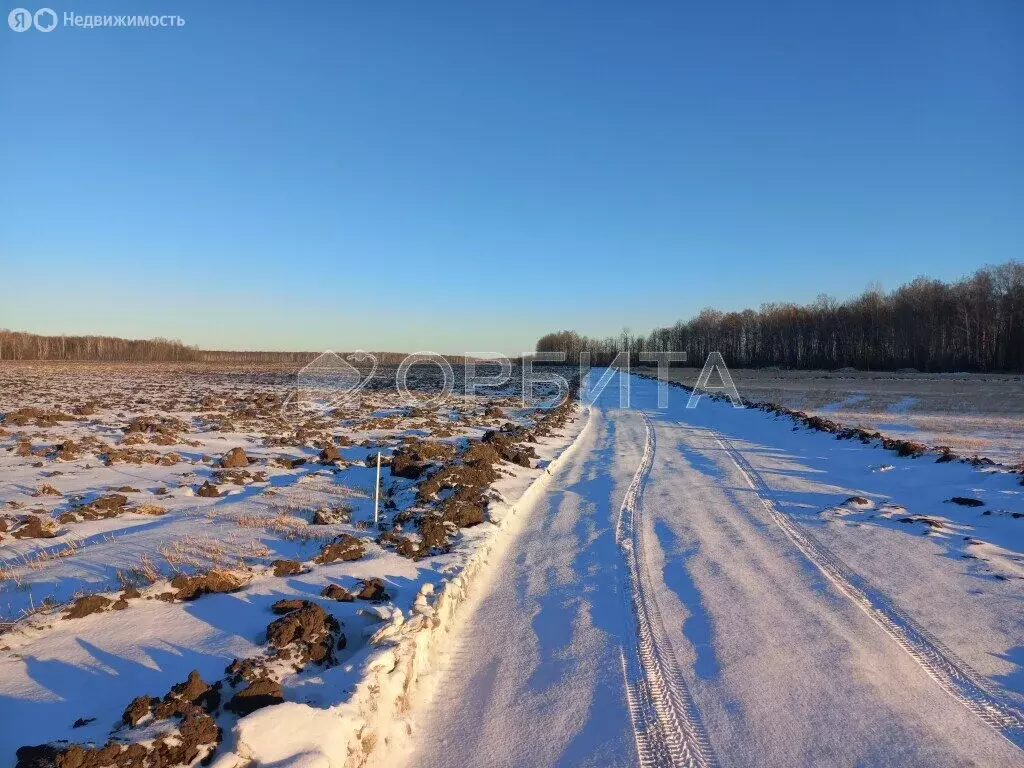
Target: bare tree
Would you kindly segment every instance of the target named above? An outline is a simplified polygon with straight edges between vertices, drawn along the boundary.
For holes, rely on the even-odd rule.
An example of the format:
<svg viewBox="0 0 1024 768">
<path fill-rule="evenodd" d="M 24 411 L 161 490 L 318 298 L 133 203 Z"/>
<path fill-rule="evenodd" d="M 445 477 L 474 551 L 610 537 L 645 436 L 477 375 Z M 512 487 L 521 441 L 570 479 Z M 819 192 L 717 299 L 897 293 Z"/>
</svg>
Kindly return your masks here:
<svg viewBox="0 0 1024 768">
<path fill-rule="evenodd" d="M 569 330 L 547 335 L 538 340 L 537 351 L 565 351 L 572 362 L 583 351 L 590 352 L 594 363 L 606 363 L 627 346 L 636 360 L 640 351 L 684 351 L 690 361 L 705 360 L 710 352 L 719 351 L 730 366 L 781 366 L 791 368 L 836 368 L 850 366 L 866 369 L 891 370 L 909 367 L 925 371 L 1024 371 L 1024 263 L 1014 261 L 999 266 L 983 268 L 953 284 L 921 277 L 888 293 L 875 283 L 859 296 L 842 303 L 823 295 L 810 305 L 764 304 L 759 309 L 724 313 L 707 307 L 692 319 L 652 331 L 647 337 L 632 337 L 625 328 L 619 338 L 592 339 Z"/>
</svg>

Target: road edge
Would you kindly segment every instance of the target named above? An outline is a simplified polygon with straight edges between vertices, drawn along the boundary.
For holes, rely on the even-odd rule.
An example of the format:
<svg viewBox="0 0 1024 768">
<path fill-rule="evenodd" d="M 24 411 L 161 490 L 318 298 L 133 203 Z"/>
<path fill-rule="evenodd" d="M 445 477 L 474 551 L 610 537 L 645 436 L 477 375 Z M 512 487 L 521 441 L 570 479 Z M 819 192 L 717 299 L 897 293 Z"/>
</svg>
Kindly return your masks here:
<svg viewBox="0 0 1024 768">
<path fill-rule="evenodd" d="M 427 585 L 418 593 L 408 617 L 397 608 L 369 641 L 371 650 L 361 665 L 361 675 L 350 698 L 339 705 L 323 710 L 293 701 L 264 709 L 241 720 L 235 728 L 236 749 L 217 760 L 214 768 L 261 762 L 262 744 L 272 738 L 276 743 L 274 763 L 363 768 L 380 755 L 379 748 L 410 732 L 403 716 L 411 709 L 420 690 L 420 679 L 434 669 L 441 647 L 437 640 L 452 631 L 470 595 L 487 589 L 499 558 L 515 539 L 526 517 L 552 481 L 554 475 L 575 453 L 594 423 L 592 407 L 585 407 L 573 421 L 580 428 L 511 505 L 457 571 L 453 571 L 436 592 Z M 281 733 L 281 723 L 300 723 L 305 737 Z M 312 747 L 309 735 L 320 734 Z"/>
</svg>

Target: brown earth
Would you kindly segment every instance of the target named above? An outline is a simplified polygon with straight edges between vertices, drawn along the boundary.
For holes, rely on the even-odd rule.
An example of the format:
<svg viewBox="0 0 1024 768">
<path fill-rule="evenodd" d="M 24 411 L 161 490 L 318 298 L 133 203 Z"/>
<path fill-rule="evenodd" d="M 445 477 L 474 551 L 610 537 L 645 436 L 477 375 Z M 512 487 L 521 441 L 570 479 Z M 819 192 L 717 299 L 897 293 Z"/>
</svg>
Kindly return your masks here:
<svg viewBox="0 0 1024 768">
<path fill-rule="evenodd" d="M 320 553 L 313 561 L 319 564 L 325 564 L 337 561 L 349 561 L 361 559 L 365 552 L 362 540 L 350 534 L 342 534 L 339 538 L 324 545 Z"/>
<path fill-rule="evenodd" d="M 226 468 L 241 468 L 249 466 L 252 461 L 241 447 L 236 447 L 227 452 L 220 460 L 220 466 Z"/>
<path fill-rule="evenodd" d="M 176 590 L 174 597 L 179 600 L 186 601 L 194 600 L 203 595 L 214 593 L 229 593 L 241 590 L 248 580 L 241 575 L 226 571 L 214 570 L 206 574 L 189 576 L 183 575 L 176 576 L 171 582 L 171 586 Z"/>
<path fill-rule="evenodd" d="M 301 572 L 301 565 L 298 561 L 286 559 L 279 559 L 272 562 L 274 576 L 280 577 L 298 574 Z"/>
<path fill-rule="evenodd" d="M 86 616 L 104 611 L 111 605 L 113 601 L 100 595 L 87 595 L 76 600 L 65 612 L 63 618 L 66 619 L 73 619 L 82 618 Z"/>
</svg>

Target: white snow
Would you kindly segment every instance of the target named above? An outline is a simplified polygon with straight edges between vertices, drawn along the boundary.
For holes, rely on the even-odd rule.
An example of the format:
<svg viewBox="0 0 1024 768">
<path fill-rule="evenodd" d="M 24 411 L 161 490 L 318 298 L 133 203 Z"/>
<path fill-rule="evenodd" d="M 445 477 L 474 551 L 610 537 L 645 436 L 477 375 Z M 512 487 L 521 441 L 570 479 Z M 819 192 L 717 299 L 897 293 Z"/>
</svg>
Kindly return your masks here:
<svg viewBox="0 0 1024 768">
<path fill-rule="evenodd" d="M 391 604 L 320 603 L 341 621 L 350 643 L 340 665 L 284 678 L 287 702 L 230 722 L 216 766 L 348 766 L 637 765 L 639 753 L 655 765 L 1024 765 L 1024 730 L 1014 725 L 1024 703 L 1024 488 L 1010 471 L 910 457 L 800 427 L 789 419 L 706 399 L 686 410 L 687 392 L 671 389 L 668 410 L 657 410 L 654 381 L 632 379 L 632 409 L 620 409 L 614 380 L 590 410 L 537 447 L 543 469 L 510 471 L 493 486 L 504 501 L 487 510 L 492 522 L 466 530 L 452 553 L 413 562 L 371 545 L 365 558 L 279 579 L 251 566 L 252 580 L 240 593 L 208 596 L 186 606 L 139 599 L 124 610 L 67 622 L 46 614 L 0 638 L 0 753 L 52 739 L 102 739 L 129 700 L 140 693 L 162 693 L 193 669 L 214 680 L 233 657 L 255 654 L 266 626 L 269 605 L 282 597 L 312 598 L 323 584 L 381 576 L 393 597 Z M 351 466 L 338 478 L 307 469 L 281 471 L 273 497 L 248 491 L 221 500 L 151 494 L 183 468 L 148 467 L 129 481 L 140 497 L 172 509 L 163 517 L 126 516 L 93 523 L 76 553 L 32 568 L 27 558 L 58 551 L 70 539 L 10 541 L 25 585 L 53 591 L 110 583 L 118 570 L 136 564 L 138 555 L 185 542 L 188 556 L 244 561 L 246 547 L 268 546 L 275 556 L 310 561 L 320 542 L 238 523 L 240 516 L 273 518 L 276 509 L 307 508 L 344 496 L 361 520 L 369 514 L 369 468 Z M 78 465 L 50 481 L 65 493 L 111 481 Z M 3 474 L 26 502 L 38 476 L 24 468 Z M 260 449 L 253 437 L 238 432 L 217 446 Z M 12 610 L 25 606 L 25 589 L 4 594 Z M 953 504 L 954 496 L 978 499 L 983 506 Z M 75 717 L 97 716 L 97 721 L 75 729 Z"/>
<path fill-rule="evenodd" d="M 1015 475 L 904 457 L 809 430 L 793 431 L 791 421 L 705 399 L 696 410 L 685 410 L 686 392 L 672 391 L 668 411 L 657 411 L 654 382 L 633 379 L 633 411 L 619 409 L 613 382 L 597 405 L 590 430 L 496 568 L 491 591 L 471 599 L 450 649 L 430 681 L 433 697 L 409 713 L 410 735 L 400 746 L 404 766 L 551 765 L 634 765 L 651 728 L 666 730 L 667 748 L 652 764 L 789 765 L 1022 765 L 1024 736 L 1018 717 L 1024 706 L 1024 622 L 1020 611 L 1024 582 L 1018 575 L 1024 545 L 1024 491 Z M 680 712 L 694 711 L 709 751 L 674 764 L 673 727 L 654 720 L 637 730 L 638 693 L 627 663 L 633 625 L 625 557 L 638 546 L 654 590 L 643 609 L 654 626 L 655 661 L 638 661 L 651 695 L 682 699 Z M 641 463 L 646 432 L 641 410 L 651 416 L 657 447 L 640 504 L 640 540 L 624 549 L 615 544 L 622 500 Z M 968 508 L 947 502 L 953 495 L 983 498 L 986 507 Z M 947 663 L 974 680 L 949 682 Z M 788 533 L 815 537 L 806 553 Z M 836 556 L 847 570 L 827 570 Z M 884 461 L 893 471 L 872 471 Z"/>
</svg>

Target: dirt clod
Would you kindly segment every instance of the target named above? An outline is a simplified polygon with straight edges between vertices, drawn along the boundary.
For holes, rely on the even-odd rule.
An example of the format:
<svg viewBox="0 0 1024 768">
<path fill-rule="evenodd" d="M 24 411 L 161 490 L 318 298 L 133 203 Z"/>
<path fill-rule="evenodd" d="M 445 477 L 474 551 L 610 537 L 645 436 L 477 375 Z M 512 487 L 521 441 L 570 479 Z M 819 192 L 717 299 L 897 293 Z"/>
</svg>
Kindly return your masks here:
<svg viewBox="0 0 1024 768">
<path fill-rule="evenodd" d="M 274 576 L 280 577 L 298 574 L 301 572 L 301 565 L 298 561 L 287 559 L 279 559 L 272 562 Z"/>
<path fill-rule="evenodd" d="M 299 599 L 284 599 L 276 601 L 271 607 L 271 610 L 276 614 L 280 615 L 290 613 L 303 607 L 306 603 L 306 601 Z"/>
<path fill-rule="evenodd" d="M 352 511 L 351 507 L 345 504 L 338 504 L 328 507 L 323 507 L 315 510 L 312 521 L 312 525 L 332 525 L 336 524 L 347 523 L 351 521 Z"/>
<path fill-rule="evenodd" d="M 212 498 L 220 497 L 221 495 L 220 491 L 212 484 L 207 480 L 200 487 L 195 494 L 201 497 Z"/>
<path fill-rule="evenodd" d="M 378 578 L 371 578 L 361 582 L 359 591 L 356 595 L 358 599 L 376 602 L 390 600 L 390 595 L 386 592 L 384 582 Z"/>
<path fill-rule="evenodd" d="M 235 694 L 225 706 L 228 710 L 240 716 L 244 716 L 264 707 L 283 703 L 284 700 L 280 684 L 268 678 L 261 678 L 251 683 L 245 688 Z"/>
<path fill-rule="evenodd" d="M 433 549 L 447 550 L 449 546 L 448 531 L 442 519 L 434 515 L 424 515 L 419 522 L 419 528 L 422 539 L 423 547 L 428 550 Z"/>
<path fill-rule="evenodd" d="M 340 633 L 340 623 L 319 605 L 308 601 L 298 600 L 283 600 L 275 605 L 275 612 L 280 612 L 287 608 L 291 609 L 284 615 L 267 626 L 267 642 L 278 651 L 278 656 L 294 659 L 301 665 L 311 661 L 315 663 L 328 664 L 333 663 L 333 651 L 337 637 Z"/>
<path fill-rule="evenodd" d="M 441 503 L 442 516 L 444 520 L 452 523 L 460 528 L 471 527 L 483 523 L 485 519 L 483 506 L 475 501 L 458 499 L 454 496 Z"/>
<path fill-rule="evenodd" d="M 330 584 L 321 591 L 321 596 L 338 601 L 345 602 L 352 602 L 355 598 L 347 589 L 335 584 Z"/>
<path fill-rule="evenodd" d="M 428 465 L 422 462 L 418 461 L 410 455 L 402 453 L 396 453 L 392 458 L 390 465 L 390 469 L 392 476 L 401 477 L 408 479 L 417 479 L 424 474 Z"/>
<path fill-rule="evenodd" d="M 57 534 L 57 529 L 51 518 L 45 518 L 39 515 L 28 515 L 20 526 L 16 528 L 12 534 L 13 537 L 18 539 L 37 538 L 54 538 Z"/>
<path fill-rule="evenodd" d="M 127 725 L 133 727 L 151 714 L 152 708 L 157 701 L 146 695 L 142 695 L 133 700 L 124 711 L 122 717 L 122 721 Z"/>
<path fill-rule="evenodd" d="M 63 619 L 78 619 L 92 614 L 101 612 L 110 607 L 113 601 L 100 595 L 87 595 L 76 600 L 68 610 L 64 614 Z"/>
<path fill-rule="evenodd" d="M 338 561 L 351 561 L 360 559 L 364 554 L 363 542 L 358 538 L 350 534 L 342 534 L 339 538 L 324 545 L 319 555 L 315 558 L 314 563 L 323 564 Z"/>
<path fill-rule="evenodd" d="M 319 460 L 321 463 L 328 464 L 338 461 L 342 458 L 340 451 L 337 446 L 332 444 L 324 447 L 319 454 Z"/>
<path fill-rule="evenodd" d="M 463 456 L 464 462 L 472 466 L 490 466 L 497 463 L 501 458 L 496 448 L 490 443 L 475 443 L 468 448 Z"/>
<path fill-rule="evenodd" d="M 235 447 L 226 453 L 220 460 L 220 466 L 224 468 L 241 468 L 249 466 L 252 461 L 241 447 Z"/>
<path fill-rule="evenodd" d="M 57 759 L 61 754 L 60 748 L 47 744 L 35 746 L 24 746 L 16 749 L 16 768 L 54 768 L 57 764 Z"/>
<path fill-rule="evenodd" d="M 976 507 L 984 506 L 984 502 L 978 499 L 969 497 L 955 496 L 949 499 L 950 502 L 961 506 Z"/>
<path fill-rule="evenodd" d="M 246 581 L 242 576 L 226 571 L 213 570 L 206 574 L 189 576 L 183 575 L 176 576 L 171 582 L 171 586 L 176 590 L 175 598 L 184 601 L 191 601 L 205 594 L 218 593 L 228 593 L 237 591 L 243 587 Z"/>
<path fill-rule="evenodd" d="M 115 493 L 102 496 L 93 501 L 89 506 L 96 510 L 109 511 L 119 510 L 123 509 L 128 502 L 128 498 L 122 494 Z"/>
<path fill-rule="evenodd" d="M 221 684 L 218 682 L 212 685 L 205 682 L 197 670 L 192 670 L 186 680 L 173 686 L 165 698 L 164 702 L 176 701 L 199 707 L 210 713 L 216 710 L 220 703 L 221 698 L 220 691 Z"/>
</svg>

